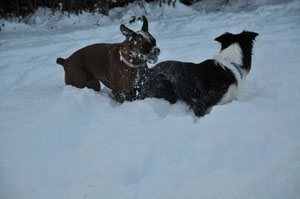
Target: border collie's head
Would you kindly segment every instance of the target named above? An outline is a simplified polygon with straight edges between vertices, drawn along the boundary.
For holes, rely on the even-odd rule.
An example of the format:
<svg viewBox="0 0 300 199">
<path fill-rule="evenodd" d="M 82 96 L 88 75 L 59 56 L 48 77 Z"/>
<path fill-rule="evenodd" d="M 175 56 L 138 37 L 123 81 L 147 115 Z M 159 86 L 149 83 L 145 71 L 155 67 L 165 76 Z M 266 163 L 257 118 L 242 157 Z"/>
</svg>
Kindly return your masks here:
<svg viewBox="0 0 300 199">
<path fill-rule="evenodd" d="M 238 57 L 237 61 L 238 60 L 242 61 L 241 62 L 240 66 L 248 72 L 251 68 L 251 60 L 253 45 L 255 39 L 259 34 L 255 32 L 243 31 L 242 32 L 238 34 L 234 34 L 226 32 L 226 33 L 214 39 L 217 41 L 221 43 L 221 52 L 224 52 L 226 57 L 227 56 L 232 56 L 227 58 L 235 57 Z M 236 52 L 240 52 L 232 50 L 237 46 L 241 50 L 241 54 L 239 53 L 234 53 Z M 227 52 L 226 54 L 225 51 L 229 51 L 228 50 L 233 53 L 233 55 Z M 234 44 L 236 45 L 231 45 Z M 230 47 L 232 48 L 227 48 Z"/>
<path fill-rule="evenodd" d="M 226 32 L 226 33 L 214 39 L 217 41 L 221 43 L 221 50 L 225 49 L 226 48 L 232 44 L 237 42 L 238 43 L 240 44 L 241 48 L 246 47 L 251 48 L 252 51 L 253 43 L 255 40 L 256 36 L 260 35 L 259 34 L 255 32 L 244 31 L 238 34 L 234 34 Z"/>
</svg>

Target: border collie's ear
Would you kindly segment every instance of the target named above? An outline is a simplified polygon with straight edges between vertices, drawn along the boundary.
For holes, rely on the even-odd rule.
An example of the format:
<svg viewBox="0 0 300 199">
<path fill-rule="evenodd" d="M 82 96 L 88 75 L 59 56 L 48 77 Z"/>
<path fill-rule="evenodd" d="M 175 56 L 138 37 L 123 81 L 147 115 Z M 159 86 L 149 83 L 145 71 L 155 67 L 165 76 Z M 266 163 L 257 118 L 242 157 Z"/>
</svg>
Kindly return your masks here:
<svg viewBox="0 0 300 199">
<path fill-rule="evenodd" d="M 135 33 L 135 32 L 125 26 L 126 25 L 121 24 L 120 26 L 120 30 L 123 35 L 127 37 Z"/>
<path fill-rule="evenodd" d="M 222 35 L 216 38 L 215 37 L 215 41 L 217 41 L 221 43 L 227 42 L 231 41 L 233 35 L 230 33 L 227 32 Z"/>
<path fill-rule="evenodd" d="M 243 31 L 243 34 L 247 37 L 254 40 L 256 37 L 256 36 L 260 35 L 259 34 L 255 32 Z"/>
</svg>

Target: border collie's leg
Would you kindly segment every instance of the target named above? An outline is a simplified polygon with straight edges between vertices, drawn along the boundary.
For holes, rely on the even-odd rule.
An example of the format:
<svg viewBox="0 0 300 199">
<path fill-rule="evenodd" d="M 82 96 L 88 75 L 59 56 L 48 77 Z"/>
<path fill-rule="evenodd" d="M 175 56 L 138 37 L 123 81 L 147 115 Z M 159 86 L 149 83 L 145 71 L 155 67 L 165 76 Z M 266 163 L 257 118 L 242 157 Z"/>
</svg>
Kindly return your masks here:
<svg viewBox="0 0 300 199">
<path fill-rule="evenodd" d="M 206 114 L 206 110 L 208 109 L 203 102 L 195 101 L 191 102 L 188 102 L 188 103 L 190 107 L 193 111 L 196 116 L 201 117 L 205 115 Z"/>
</svg>

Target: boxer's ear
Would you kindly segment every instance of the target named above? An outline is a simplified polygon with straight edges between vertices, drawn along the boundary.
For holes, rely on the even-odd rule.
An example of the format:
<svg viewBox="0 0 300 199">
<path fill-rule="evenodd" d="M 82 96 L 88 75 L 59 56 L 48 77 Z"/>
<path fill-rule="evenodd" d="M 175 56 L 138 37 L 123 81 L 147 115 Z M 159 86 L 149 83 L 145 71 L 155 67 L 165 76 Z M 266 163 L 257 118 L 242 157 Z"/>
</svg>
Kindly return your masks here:
<svg viewBox="0 0 300 199">
<path fill-rule="evenodd" d="M 144 15 L 140 18 L 142 18 L 143 24 L 142 28 L 140 29 L 143 31 L 148 32 L 148 20 L 147 19 Z"/>
<path fill-rule="evenodd" d="M 127 37 L 133 35 L 135 32 L 125 26 L 126 25 L 121 24 L 120 26 L 120 30 L 123 35 Z"/>
</svg>

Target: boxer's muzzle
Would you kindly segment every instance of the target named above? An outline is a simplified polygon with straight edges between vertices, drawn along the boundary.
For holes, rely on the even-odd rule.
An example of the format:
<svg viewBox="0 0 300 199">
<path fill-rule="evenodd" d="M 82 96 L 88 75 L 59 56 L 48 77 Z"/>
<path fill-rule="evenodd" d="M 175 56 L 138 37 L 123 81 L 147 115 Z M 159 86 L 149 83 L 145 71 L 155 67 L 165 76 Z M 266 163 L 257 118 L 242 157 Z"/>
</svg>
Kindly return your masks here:
<svg viewBox="0 0 300 199">
<path fill-rule="evenodd" d="M 157 62 L 159 54 L 160 54 L 160 49 L 157 47 L 153 47 L 148 55 L 147 59 L 146 59 L 148 63 L 153 64 L 155 64 Z"/>
</svg>

